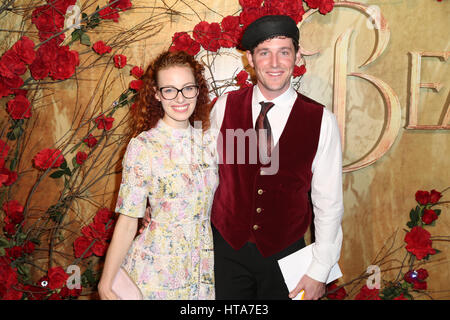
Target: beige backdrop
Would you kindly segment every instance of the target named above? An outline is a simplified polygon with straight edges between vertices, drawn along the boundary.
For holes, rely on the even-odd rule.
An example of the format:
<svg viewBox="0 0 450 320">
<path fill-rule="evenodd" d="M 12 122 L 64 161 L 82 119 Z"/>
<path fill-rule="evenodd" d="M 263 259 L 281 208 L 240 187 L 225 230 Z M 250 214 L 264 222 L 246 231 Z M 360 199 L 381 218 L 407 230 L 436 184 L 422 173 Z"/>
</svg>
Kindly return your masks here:
<svg viewBox="0 0 450 320">
<path fill-rule="evenodd" d="M 315 54 L 305 56 L 307 71 L 300 84 L 300 91 L 325 105 L 332 111 L 344 110 L 336 104 L 345 102 L 345 130 L 344 165 L 352 165 L 371 153 L 385 138 L 392 147 L 383 149 L 376 162 L 357 170 L 344 173 L 344 200 L 345 210 L 343 222 L 344 239 L 340 263 L 344 275 L 339 284 L 346 283 L 364 274 L 367 267 L 377 261 L 377 254 L 396 232 L 395 248 L 402 246 L 410 210 L 416 206 L 414 195 L 417 190 L 442 190 L 450 186 L 450 133 L 449 129 L 421 130 L 406 129 L 411 111 L 410 96 L 412 61 L 410 52 L 436 52 L 449 54 L 449 23 L 450 1 L 418 0 L 370 0 L 339 6 L 326 16 L 314 13 L 301 23 L 301 48 Z M 224 16 L 237 14 L 240 8 L 238 0 L 226 1 L 209 0 L 199 1 L 153 1 L 133 0 L 134 9 L 122 14 L 119 23 L 110 22 L 91 34 L 91 41 L 106 40 L 153 15 L 152 28 L 156 33 L 130 33 L 136 38 L 122 50 L 128 58 L 128 66 L 120 72 L 104 74 L 108 87 L 96 87 L 99 73 L 106 71 L 101 63 L 79 75 L 76 82 L 66 82 L 50 95 L 40 92 L 40 103 L 46 106 L 45 119 L 40 119 L 37 125 L 43 133 L 30 139 L 30 156 L 53 141 L 61 141 L 69 128 L 74 128 L 83 117 L 74 113 L 75 107 L 84 106 L 93 113 L 106 110 L 128 84 L 130 68 L 135 65 L 144 66 L 162 50 L 168 48 L 174 32 L 191 31 L 199 21 L 220 22 Z M 417 111 L 419 125 L 436 125 L 444 119 L 449 103 L 449 62 L 435 57 L 423 57 L 420 82 L 443 84 L 439 91 L 421 88 Z M 428 286 L 434 298 L 450 299 L 450 249 L 447 242 L 436 242 L 432 246 L 443 251 L 432 258 L 426 267 L 430 275 Z M 99 193 L 89 190 L 92 200 L 80 203 L 76 214 L 88 223 L 93 213 L 86 209 L 93 205 L 104 205 L 113 209 L 119 178 L 111 176 L 99 188 Z M 214 73 L 227 78 L 242 67 L 242 53 L 229 49 L 228 54 L 218 61 Z M 360 77 L 345 75 L 355 72 L 370 76 L 392 89 L 391 96 L 399 100 L 391 113 L 387 111 L 387 102 L 380 89 Z M 382 265 L 382 280 L 394 279 L 398 271 L 384 271 L 401 264 L 406 252 L 404 249 L 389 257 L 390 263 Z M 448 204 L 437 222 L 437 226 L 429 228 L 432 235 L 448 236 L 450 228 Z M 384 33 L 375 30 L 368 15 L 358 8 L 359 4 L 366 4 L 374 15 L 385 19 Z M 87 48 L 78 44 L 73 47 L 83 53 L 80 57 L 82 67 L 94 61 Z M 36 198 L 59 197 L 50 192 L 48 187 L 36 190 Z M 389 137 L 384 136 L 387 120 L 399 128 Z M 361 67 L 374 52 L 376 59 L 368 65 Z M 116 120 L 124 116 L 126 110 L 121 109 L 115 116 Z M 351 32 L 346 41 L 341 38 L 340 47 L 337 40 L 347 32 Z M 12 17 L 8 22 L 12 27 L 20 22 Z M 24 199 L 28 196 L 16 189 L 17 197 Z M 105 92 L 101 100 L 95 94 L 99 89 Z M 346 79 L 345 83 L 335 81 L 336 76 Z M 387 40 L 384 50 L 376 52 L 383 44 Z M 347 56 L 337 64 L 335 59 Z M 24 191 L 27 186 L 24 180 L 21 186 Z M 95 1 L 86 1 L 95 8 Z M 448 201 L 450 191 L 443 195 Z M 345 288 L 351 293 L 352 284 Z"/>
</svg>

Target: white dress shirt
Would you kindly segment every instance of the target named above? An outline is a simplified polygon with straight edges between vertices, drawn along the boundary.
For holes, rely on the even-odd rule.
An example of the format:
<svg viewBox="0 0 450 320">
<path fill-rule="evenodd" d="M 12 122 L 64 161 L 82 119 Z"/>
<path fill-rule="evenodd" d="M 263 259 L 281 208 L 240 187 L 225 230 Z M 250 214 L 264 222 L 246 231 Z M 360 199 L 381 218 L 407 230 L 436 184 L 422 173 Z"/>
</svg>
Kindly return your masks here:
<svg viewBox="0 0 450 320">
<path fill-rule="evenodd" d="M 342 155 L 340 134 L 334 114 L 324 108 L 317 151 L 313 161 L 311 170 L 313 174 L 311 184 L 311 197 L 314 210 L 315 242 L 313 246 L 313 259 L 306 274 L 317 281 L 325 282 L 332 267 L 339 259 L 342 241 L 342 233 L 341 224 L 343 212 L 342 179 Z M 297 92 L 291 87 L 285 92 L 273 100 L 268 100 L 264 98 L 257 85 L 253 86 L 252 107 L 253 124 L 255 124 L 261 109 L 260 101 L 275 103 L 267 114 L 271 127 L 274 145 L 276 145 L 283 131 L 288 118 L 297 97 Z M 227 98 L 227 94 L 223 94 L 216 102 L 211 114 L 211 127 L 216 130 L 220 130 L 224 116 Z"/>
</svg>

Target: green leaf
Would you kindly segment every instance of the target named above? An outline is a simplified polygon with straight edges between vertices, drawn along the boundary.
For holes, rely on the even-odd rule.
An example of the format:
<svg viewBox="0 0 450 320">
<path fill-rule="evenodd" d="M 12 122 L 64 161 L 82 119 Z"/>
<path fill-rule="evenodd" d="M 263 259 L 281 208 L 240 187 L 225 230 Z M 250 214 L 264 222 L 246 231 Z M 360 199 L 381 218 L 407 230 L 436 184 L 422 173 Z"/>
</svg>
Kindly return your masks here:
<svg viewBox="0 0 450 320">
<path fill-rule="evenodd" d="M 6 136 L 8 140 L 14 141 L 15 139 L 16 141 L 16 137 L 13 130 L 12 130 L 8 132 Z"/>
<path fill-rule="evenodd" d="M 91 44 L 89 36 L 85 33 L 82 33 L 81 36 L 81 40 L 80 42 L 85 45 L 90 46 Z"/>
<path fill-rule="evenodd" d="M 82 33 L 81 29 L 75 29 L 72 33 L 72 35 L 71 33 L 72 38 L 71 42 L 76 42 L 76 41 L 81 39 Z"/>
<path fill-rule="evenodd" d="M 70 169 L 71 168 L 66 167 L 64 171 L 64 174 L 70 176 L 72 175 L 72 173 Z"/>
<path fill-rule="evenodd" d="M 6 239 L 2 237 L 0 237 L 0 247 L 8 247 L 9 245 L 9 241 Z"/>
<path fill-rule="evenodd" d="M 67 162 L 64 158 L 64 161 L 60 166 L 59 168 L 62 169 L 66 169 L 67 167 Z"/>
<path fill-rule="evenodd" d="M 415 225 L 416 224 L 411 221 L 410 220 L 407 224 L 407 225 L 409 228 L 413 228 Z"/>
<path fill-rule="evenodd" d="M 0 257 L 3 256 L 7 255 L 6 254 L 6 252 L 4 248 L 0 247 Z"/>
<path fill-rule="evenodd" d="M 441 214 L 441 209 L 434 209 L 434 210 L 438 216 Z"/>
<path fill-rule="evenodd" d="M 57 171 L 56 171 L 49 176 L 54 179 L 55 179 L 59 178 L 64 175 L 65 171 L 63 170 L 59 170 Z"/>
<path fill-rule="evenodd" d="M 79 165 L 76 160 L 76 157 L 73 157 L 72 160 L 72 164 L 74 168 L 74 169 L 79 167 Z"/>
</svg>

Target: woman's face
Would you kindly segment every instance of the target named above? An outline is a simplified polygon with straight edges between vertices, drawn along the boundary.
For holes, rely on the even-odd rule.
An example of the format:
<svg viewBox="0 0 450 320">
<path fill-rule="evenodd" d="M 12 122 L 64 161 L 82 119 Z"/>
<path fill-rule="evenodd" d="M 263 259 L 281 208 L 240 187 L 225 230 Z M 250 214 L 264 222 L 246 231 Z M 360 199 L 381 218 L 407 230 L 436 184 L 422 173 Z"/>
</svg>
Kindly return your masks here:
<svg viewBox="0 0 450 320">
<path fill-rule="evenodd" d="M 164 112 L 163 122 L 171 126 L 177 128 L 187 128 L 189 124 L 189 118 L 192 114 L 196 105 L 198 93 L 198 89 L 193 72 L 188 66 L 172 66 L 158 71 L 157 78 L 156 99 L 161 101 Z"/>
</svg>

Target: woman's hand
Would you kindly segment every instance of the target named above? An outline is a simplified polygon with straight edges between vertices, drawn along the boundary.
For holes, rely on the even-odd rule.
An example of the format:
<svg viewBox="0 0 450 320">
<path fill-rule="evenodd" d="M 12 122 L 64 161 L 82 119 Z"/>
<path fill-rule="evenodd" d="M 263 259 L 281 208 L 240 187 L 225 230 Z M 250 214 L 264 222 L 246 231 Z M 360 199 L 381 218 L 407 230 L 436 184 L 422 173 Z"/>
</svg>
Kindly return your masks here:
<svg viewBox="0 0 450 320">
<path fill-rule="evenodd" d="M 98 290 L 100 297 L 101 300 L 119 300 L 118 296 L 112 291 L 111 286 L 112 285 L 108 285 L 101 280 L 98 285 Z"/>
</svg>

